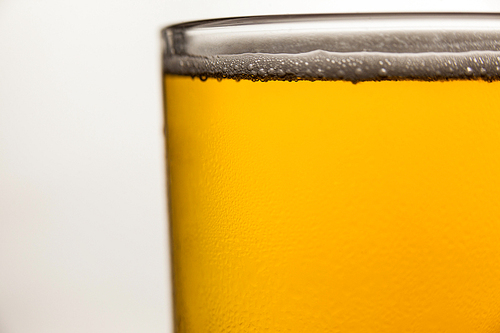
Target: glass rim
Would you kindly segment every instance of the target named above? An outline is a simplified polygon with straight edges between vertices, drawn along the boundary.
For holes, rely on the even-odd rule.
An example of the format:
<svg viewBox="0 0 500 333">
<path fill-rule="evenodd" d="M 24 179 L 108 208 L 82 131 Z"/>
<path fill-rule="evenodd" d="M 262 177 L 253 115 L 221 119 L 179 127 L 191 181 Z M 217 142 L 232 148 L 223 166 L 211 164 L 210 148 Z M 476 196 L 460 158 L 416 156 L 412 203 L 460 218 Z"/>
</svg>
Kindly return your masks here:
<svg viewBox="0 0 500 333">
<path fill-rule="evenodd" d="M 469 78 L 496 79 L 500 74 L 500 14 L 492 13 L 435 12 L 431 13 L 364 13 L 280 15 L 236 17 L 186 22 L 169 26 L 162 30 L 164 73 L 196 76 L 235 77 L 263 80 L 295 77 L 299 79 L 347 79 L 354 82 L 377 78 L 382 80 L 405 77 L 439 79 Z M 385 63 L 360 70 L 367 62 L 372 64 Z M 330 63 L 333 57 L 336 62 L 344 62 L 334 66 Z M 349 67 L 344 63 L 348 60 L 353 64 Z"/>
<path fill-rule="evenodd" d="M 283 14 L 263 15 L 241 16 L 225 17 L 187 21 L 169 25 L 163 28 L 162 31 L 173 29 L 183 29 L 203 27 L 218 27 L 242 25 L 254 25 L 266 23 L 273 23 L 319 20 L 365 18 L 376 18 L 399 17 L 403 18 L 414 17 L 425 17 L 444 18 L 448 17 L 461 18 L 469 17 L 482 18 L 500 18 L 500 13 L 490 12 L 437 12 L 373 12 L 333 13 L 319 13 L 297 14 Z"/>
</svg>

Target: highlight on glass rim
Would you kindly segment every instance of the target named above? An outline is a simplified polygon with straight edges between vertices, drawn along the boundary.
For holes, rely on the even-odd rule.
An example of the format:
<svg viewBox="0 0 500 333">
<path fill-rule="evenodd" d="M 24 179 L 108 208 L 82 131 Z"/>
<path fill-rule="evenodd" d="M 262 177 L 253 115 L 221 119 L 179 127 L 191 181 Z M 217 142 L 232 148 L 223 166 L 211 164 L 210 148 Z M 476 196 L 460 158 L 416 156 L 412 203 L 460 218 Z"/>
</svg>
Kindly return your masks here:
<svg viewBox="0 0 500 333">
<path fill-rule="evenodd" d="M 238 18 L 193 22 L 169 27 L 163 30 L 165 105 L 175 332 L 194 332 L 500 332 L 500 14 L 376 14 L 338 15 L 334 14 Z"/>
</svg>

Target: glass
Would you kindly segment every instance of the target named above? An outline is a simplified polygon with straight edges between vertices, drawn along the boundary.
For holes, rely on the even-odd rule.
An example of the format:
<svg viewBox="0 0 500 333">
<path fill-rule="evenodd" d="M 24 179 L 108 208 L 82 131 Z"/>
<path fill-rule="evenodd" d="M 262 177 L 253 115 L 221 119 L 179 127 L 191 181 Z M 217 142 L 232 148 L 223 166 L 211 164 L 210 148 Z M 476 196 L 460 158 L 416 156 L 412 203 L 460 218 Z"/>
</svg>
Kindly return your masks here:
<svg viewBox="0 0 500 333">
<path fill-rule="evenodd" d="M 169 27 L 164 30 L 164 71 L 175 332 L 500 332 L 500 40 L 500 14 L 372 14 L 368 15 L 313 15 L 237 18 L 194 22 Z"/>
</svg>

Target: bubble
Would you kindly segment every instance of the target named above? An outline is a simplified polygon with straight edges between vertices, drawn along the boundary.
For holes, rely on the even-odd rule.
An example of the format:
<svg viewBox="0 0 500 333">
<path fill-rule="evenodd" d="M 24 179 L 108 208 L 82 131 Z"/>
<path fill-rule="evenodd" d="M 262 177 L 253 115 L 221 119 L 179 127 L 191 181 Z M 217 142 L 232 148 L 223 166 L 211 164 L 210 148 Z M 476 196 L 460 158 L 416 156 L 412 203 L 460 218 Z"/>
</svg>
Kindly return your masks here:
<svg viewBox="0 0 500 333">
<path fill-rule="evenodd" d="M 379 73 L 380 76 L 387 76 L 388 74 L 387 70 L 385 68 L 381 68 L 378 73 Z"/>
<path fill-rule="evenodd" d="M 469 76 L 474 74 L 474 72 L 472 68 L 471 67 L 467 67 L 466 70 L 466 75 L 470 75 Z"/>
<path fill-rule="evenodd" d="M 357 75 L 361 75 L 363 72 L 363 70 L 362 69 L 358 67 L 359 68 L 356 68 L 355 72 Z"/>
<path fill-rule="evenodd" d="M 481 68 L 480 71 L 480 72 L 482 75 L 486 75 L 487 74 L 487 70 L 485 68 Z"/>
<path fill-rule="evenodd" d="M 270 67 L 272 68 L 269 68 L 268 73 L 269 74 L 271 75 L 275 73 L 275 72 L 274 68 Z"/>
<path fill-rule="evenodd" d="M 252 63 L 250 63 L 249 65 L 248 63 L 247 69 L 251 71 L 256 66 Z"/>
<path fill-rule="evenodd" d="M 265 68 L 261 68 L 258 70 L 258 74 L 261 76 L 266 76 L 267 74 L 267 72 L 263 69 Z"/>
<path fill-rule="evenodd" d="M 378 63 L 382 66 L 384 65 L 384 63 L 381 59 Z"/>
<path fill-rule="evenodd" d="M 343 78 L 345 75 L 345 71 L 341 70 L 340 69 L 337 73 L 337 74 L 339 78 Z"/>
</svg>

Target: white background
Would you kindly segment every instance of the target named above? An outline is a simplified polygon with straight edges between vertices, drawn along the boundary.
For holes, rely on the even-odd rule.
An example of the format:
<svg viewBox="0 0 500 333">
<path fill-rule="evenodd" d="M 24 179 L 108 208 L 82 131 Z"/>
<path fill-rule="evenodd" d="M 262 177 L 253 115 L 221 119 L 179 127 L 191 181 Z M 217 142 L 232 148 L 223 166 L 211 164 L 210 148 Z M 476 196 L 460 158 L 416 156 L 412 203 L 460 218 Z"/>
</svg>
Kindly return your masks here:
<svg viewBox="0 0 500 333">
<path fill-rule="evenodd" d="M 188 20 L 241 15 L 331 12 L 384 11 L 500 11 L 500 1 L 414 1 L 359 1 L 305 0 L 301 1 L 237 0 L 89 0 L 79 1 L 57 0 L 0 0 L 0 333 L 117 332 L 169 332 L 172 328 L 167 246 L 159 29 L 165 25 Z"/>
</svg>

